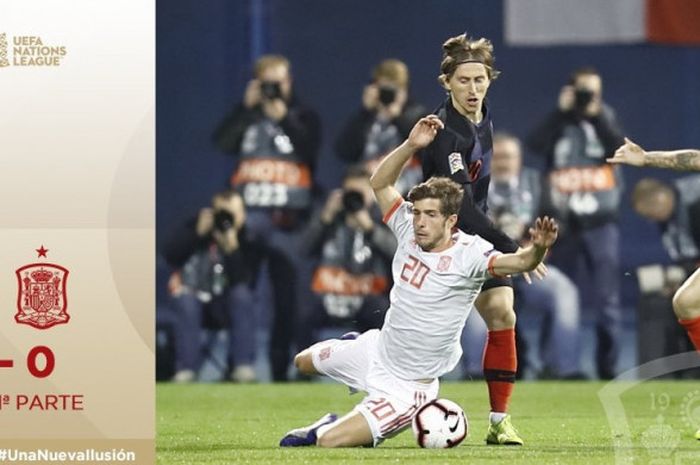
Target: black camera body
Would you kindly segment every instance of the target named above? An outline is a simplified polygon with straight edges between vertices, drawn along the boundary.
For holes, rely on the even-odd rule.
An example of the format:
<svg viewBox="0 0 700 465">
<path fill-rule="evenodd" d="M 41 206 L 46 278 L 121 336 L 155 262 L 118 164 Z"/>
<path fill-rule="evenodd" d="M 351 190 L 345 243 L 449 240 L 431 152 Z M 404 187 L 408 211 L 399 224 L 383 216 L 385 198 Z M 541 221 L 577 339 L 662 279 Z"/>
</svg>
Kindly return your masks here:
<svg viewBox="0 0 700 465">
<path fill-rule="evenodd" d="M 347 213 L 353 214 L 365 208 L 365 203 L 363 194 L 361 192 L 354 190 L 344 190 L 342 197 L 342 202 L 344 210 Z"/>
<path fill-rule="evenodd" d="M 230 212 L 225 210 L 216 210 L 214 214 L 214 228 L 221 232 L 226 232 L 232 228 L 235 223 L 235 219 L 234 214 Z"/>
<path fill-rule="evenodd" d="M 394 87 L 386 86 L 379 87 L 379 92 L 378 99 L 382 105 L 387 106 L 394 102 L 396 98 L 397 91 Z"/>
<path fill-rule="evenodd" d="M 260 85 L 261 93 L 264 98 L 268 100 L 273 100 L 282 98 L 282 93 L 280 83 L 275 81 L 262 81 Z"/>
<path fill-rule="evenodd" d="M 594 94 L 593 92 L 587 89 L 575 89 L 574 96 L 574 102 L 573 106 L 574 110 L 578 113 L 584 113 L 589 104 L 593 100 Z"/>
</svg>

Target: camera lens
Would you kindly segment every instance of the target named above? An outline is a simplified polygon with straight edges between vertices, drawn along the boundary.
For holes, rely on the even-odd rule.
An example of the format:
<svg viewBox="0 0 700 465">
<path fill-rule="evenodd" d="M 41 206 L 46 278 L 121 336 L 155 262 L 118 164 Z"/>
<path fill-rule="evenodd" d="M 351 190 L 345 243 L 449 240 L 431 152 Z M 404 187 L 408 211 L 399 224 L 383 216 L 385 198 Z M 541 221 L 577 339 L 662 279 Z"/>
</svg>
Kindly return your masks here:
<svg viewBox="0 0 700 465">
<path fill-rule="evenodd" d="M 574 108 L 580 112 L 585 110 L 588 105 L 589 105 L 593 98 L 593 92 L 589 90 L 585 89 L 576 89 L 574 97 Z"/>
<path fill-rule="evenodd" d="M 347 190 L 343 192 L 342 200 L 343 206 L 345 211 L 349 213 L 356 213 L 364 208 L 364 197 L 362 193 L 354 190 Z"/>
<path fill-rule="evenodd" d="M 379 100 L 382 105 L 386 106 L 390 104 L 395 100 L 397 92 L 395 88 L 387 86 L 381 86 L 379 89 Z"/>
<path fill-rule="evenodd" d="M 214 215 L 214 225 L 215 229 L 221 232 L 225 232 L 232 228 L 235 222 L 234 215 L 230 212 L 223 210 L 217 210 Z"/>
<path fill-rule="evenodd" d="M 271 100 L 281 98 L 281 90 L 280 83 L 275 81 L 263 81 L 261 84 L 261 93 L 264 98 Z"/>
</svg>

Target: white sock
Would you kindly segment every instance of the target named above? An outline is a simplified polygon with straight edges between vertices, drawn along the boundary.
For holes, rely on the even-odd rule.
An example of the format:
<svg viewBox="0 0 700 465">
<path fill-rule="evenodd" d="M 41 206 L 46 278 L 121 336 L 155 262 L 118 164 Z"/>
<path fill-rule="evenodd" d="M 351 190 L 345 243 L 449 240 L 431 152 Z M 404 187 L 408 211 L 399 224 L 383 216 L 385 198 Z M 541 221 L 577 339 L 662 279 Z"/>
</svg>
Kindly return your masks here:
<svg viewBox="0 0 700 465">
<path fill-rule="evenodd" d="M 508 414 L 504 412 L 490 412 L 489 419 L 490 423 L 492 424 L 496 424 L 503 420 Z"/>
</svg>

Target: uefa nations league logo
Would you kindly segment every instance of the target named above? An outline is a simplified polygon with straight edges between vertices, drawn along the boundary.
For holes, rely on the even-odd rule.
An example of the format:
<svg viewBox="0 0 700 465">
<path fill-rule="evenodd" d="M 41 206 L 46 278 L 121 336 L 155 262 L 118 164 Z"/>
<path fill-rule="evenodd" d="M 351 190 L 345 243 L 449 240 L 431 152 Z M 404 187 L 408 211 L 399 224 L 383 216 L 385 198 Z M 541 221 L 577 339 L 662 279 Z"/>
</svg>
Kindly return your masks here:
<svg viewBox="0 0 700 465">
<path fill-rule="evenodd" d="M 0 34 L 0 68 L 11 67 L 57 67 L 61 65 L 68 52 L 66 46 L 47 41 L 40 36 L 36 35 L 18 35 L 12 36 L 4 32 Z"/>
</svg>

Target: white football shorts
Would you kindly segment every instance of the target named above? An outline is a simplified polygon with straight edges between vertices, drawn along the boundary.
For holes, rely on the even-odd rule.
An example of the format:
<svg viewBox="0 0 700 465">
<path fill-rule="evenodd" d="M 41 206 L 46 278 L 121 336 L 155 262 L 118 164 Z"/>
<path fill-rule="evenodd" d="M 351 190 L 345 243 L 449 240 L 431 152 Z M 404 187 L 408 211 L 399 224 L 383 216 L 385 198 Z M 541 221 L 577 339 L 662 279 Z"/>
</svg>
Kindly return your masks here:
<svg viewBox="0 0 700 465">
<path fill-rule="evenodd" d="M 372 432 L 375 446 L 387 438 L 394 436 L 410 426 L 414 414 L 422 404 L 437 398 L 440 380 L 436 379 L 429 383 L 400 379 L 385 369 L 379 358 L 378 345 L 380 330 L 374 329 L 361 334 L 356 340 L 329 340 L 318 343 L 311 347 L 313 364 L 318 372 L 359 391 L 365 391 L 367 395 L 354 409 L 364 416 Z"/>
</svg>

